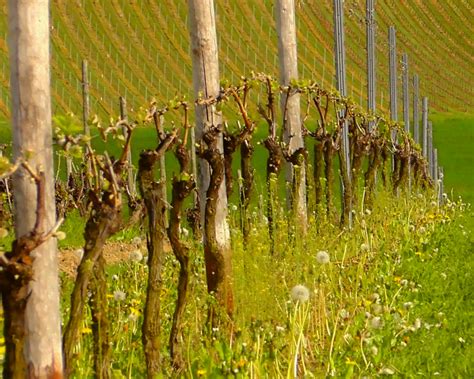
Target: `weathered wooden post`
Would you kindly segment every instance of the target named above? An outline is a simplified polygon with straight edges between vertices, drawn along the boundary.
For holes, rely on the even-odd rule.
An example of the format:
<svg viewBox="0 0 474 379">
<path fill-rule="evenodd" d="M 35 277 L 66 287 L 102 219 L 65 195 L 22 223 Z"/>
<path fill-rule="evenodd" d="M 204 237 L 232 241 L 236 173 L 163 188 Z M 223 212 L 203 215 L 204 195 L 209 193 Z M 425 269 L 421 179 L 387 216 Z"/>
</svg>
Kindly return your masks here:
<svg viewBox="0 0 474 379">
<path fill-rule="evenodd" d="M 290 86 L 291 81 L 298 79 L 297 43 L 296 36 L 295 7 L 294 0 L 276 0 L 276 12 L 279 58 L 279 70 L 280 84 L 284 86 Z M 287 203 L 294 212 L 304 233 L 307 227 L 306 188 L 306 178 L 304 156 L 300 155 L 301 162 L 296 168 L 290 161 L 286 165 L 287 197 Z M 300 94 L 291 92 L 281 94 L 281 107 L 284 119 L 283 122 L 284 127 L 283 138 L 289 149 L 289 155 L 304 147 L 304 141 L 302 136 L 300 106 Z"/>
<path fill-rule="evenodd" d="M 422 102 L 422 153 L 425 158 L 428 158 L 428 99 L 427 97 L 423 97 Z"/>
<path fill-rule="evenodd" d="M 375 8 L 374 6 L 375 0 L 366 0 L 366 34 L 367 56 L 367 109 L 370 114 L 375 114 L 376 108 L 376 67 L 375 44 Z M 369 131 L 373 130 L 375 123 L 374 121 L 369 121 Z"/>
<path fill-rule="evenodd" d="M 340 156 L 341 166 L 342 206 L 342 221 L 348 223 L 350 228 L 352 225 L 352 206 L 351 169 L 350 152 L 348 124 L 345 120 L 342 127 L 342 143 Z M 334 0 L 334 23 L 335 45 L 336 86 L 342 97 L 347 96 L 346 80 L 345 59 L 344 32 L 343 0 Z M 344 111 L 341 111 L 339 117 L 345 117 Z"/>
<path fill-rule="evenodd" d="M 413 79 L 413 134 L 415 143 L 419 144 L 420 143 L 419 126 L 420 119 L 419 118 L 419 78 L 417 74 L 414 74 Z"/>
<path fill-rule="evenodd" d="M 48 233 L 56 223 L 53 164 L 50 82 L 50 13 L 48 0 L 8 0 L 8 13 L 11 97 L 12 101 L 13 155 L 15 160 L 23 159 L 29 151 L 28 165 L 37 173 L 44 189 L 42 196 L 37 197 L 39 188 L 32 180 L 32 175 L 21 167 L 13 176 L 15 230 L 16 238 L 24 237 L 35 228 L 36 218 L 40 218 L 40 233 Z M 61 320 L 59 306 L 59 282 L 57 258 L 57 243 L 55 238 L 49 238 L 32 252 L 32 278 L 27 284 L 28 288 L 23 299 L 16 299 L 18 305 L 26 301 L 25 320 L 14 319 L 15 324 L 24 322 L 24 335 L 4 336 L 13 339 L 15 351 L 9 351 L 7 347 L 4 377 L 19 378 L 62 378 Z M 2 296 L 5 314 L 5 323 L 9 322 L 9 310 L 5 309 L 7 298 Z M 41 214 L 36 214 L 37 202 L 43 203 Z"/>
<path fill-rule="evenodd" d="M 394 27 L 390 25 L 389 30 L 389 72 L 390 94 L 390 116 L 392 121 L 398 121 L 398 115 L 397 80 L 397 63 L 396 40 L 396 31 Z M 397 138 L 396 130 L 392 130 L 392 142 L 395 143 Z"/>
<path fill-rule="evenodd" d="M 226 218 L 227 214 L 227 200 L 223 164 L 223 143 L 222 132 L 215 136 L 220 157 L 214 156 L 219 162 L 215 162 L 219 168 L 222 163 L 222 174 L 212 170 L 208 161 L 200 157 L 198 161 L 198 183 L 202 224 L 204 228 L 204 245 L 208 291 L 215 296 L 218 303 L 229 316 L 233 311 L 233 292 L 232 288 L 230 234 Z M 217 38 L 213 0 L 188 0 L 189 14 L 188 18 L 191 41 L 191 51 L 193 67 L 193 84 L 195 97 L 217 97 L 220 91 Z M 203 140 L 206 133 L 222 125 L 221 115 L 213 105 L 197 104 L 195 108 L 196 116 L 196 142 L 203 146 L 208 145 L 207 149 L 215 149 Z M 210 199 L 207 195 L 212 180 L 214 184 L 220 181 L 216 199 Z"/>
</svg>

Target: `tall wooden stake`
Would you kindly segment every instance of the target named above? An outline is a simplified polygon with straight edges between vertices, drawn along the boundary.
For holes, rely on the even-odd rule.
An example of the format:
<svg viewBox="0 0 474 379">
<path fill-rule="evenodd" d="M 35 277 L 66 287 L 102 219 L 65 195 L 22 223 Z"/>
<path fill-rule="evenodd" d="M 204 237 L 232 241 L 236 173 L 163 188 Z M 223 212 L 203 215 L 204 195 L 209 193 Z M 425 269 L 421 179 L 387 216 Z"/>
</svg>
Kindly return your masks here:
<svg viewBox="0 0 474 379">
<path fill-rule="evenodd" d="M 227 203 L 225 177 L 217 178 L 222 181 L 219 186 L 216 207 L 213 211 L 214 225 L 208 225 L 206 214 L 210 212 L 207 196 L 212 174 L 209 163 L 201 157 L 198 161 L 198 184 L 202 224 L 205 230 L 204 243 L 208 289 L 216 298 L 220 306 L 231 316 L 233 309 L 233 290 L 232 292 L 230 233 L 227 221 Z M 220 91 L 218 53 L 214 7 L 214 0 L 188 0 L 189 13 L 188 17 L 191 42 L 191 51 L 193 67 L 193 84 L 195 97 L 203 96 L 206 98 L 218 96 Z M 195 109 L 196 115 L 196 143 L 205 145 L 203 137 L 206 132 L 222 124 L 221 114 L 213 106 L 203 105 L 196 105 Z M 222 156 L 223 153 L 223 139 L 220 132 L 217 136 L 217 148 Z"/>
<path fill-rule="evenodd" d="M 284 86 L 290 86 L 291 80 L 298 80 L 297 42 L 296 37 L 295 5 L 294 0 L 276 0 L 276 12 L 279 58 L 279 68 L 280 84 Z M 281 98 L 281 107 L 284 119 L 283 122 L 284 127 L 283 138 L 289 149 L 289 153 L 292 154 L 299 149 L 304 147 L 304 141 L 302 136 L 300 106 L 300 95 L 296 93 L 294 94 L 284 94 Z M 287 191 L 287 202 L 293 210 L 304 232 L 306 232 L 307 226 L 306 189 L 306 174 L 304 161 L 302 161 L 297 170 L 299 174 L 295 176 L 296 170 L 293 164 L 287 162 L 286 169 L 286 180 L 288 185 L 289 191 Z"/>
<path fill-rule="evenodd" d="M 42 227 L 39 232 L 47 234 L 56 223 L 53 163 L 50 80 L 50 13 L 48 0 L 8 0 L 9 46 L 13 136 L 13 156 L 15 160 L 25 157 L 26 153 L 31 152 L 28 163 L 33 169 L 41 172 L 44 179 L 44 213 L 40 215 Z M 55 238 L 50 238 L 32 252 L 32 265 L 33 275 L 28 285 L 26 299 L 17 299 L 26 302 L 24 325 L 24 336 L 13 336 L 15 344 L 23 342 L 15 339 L 24 337 L 24 349 L 16 352 L 20 364 L 15 368 L 15 372 L 4 372 L 4 377 L 53 378 L 62 378 L 61 320 L 59 305 L 60 294 L 59 287 L 57 243 Z M 37 196 L 38 187 L 33 183 L 29 174 L 22 167 L 13 176 L 14 199 L 15 207 L 14 213 L 16 238 L 24 237 L 34 229 L 36 220 Z M 21 360 L 26 364 L 25 371 L 21 372 L 22 367 Z M 5 309 L 5 321 L 8 315 Z"/>
</svg>

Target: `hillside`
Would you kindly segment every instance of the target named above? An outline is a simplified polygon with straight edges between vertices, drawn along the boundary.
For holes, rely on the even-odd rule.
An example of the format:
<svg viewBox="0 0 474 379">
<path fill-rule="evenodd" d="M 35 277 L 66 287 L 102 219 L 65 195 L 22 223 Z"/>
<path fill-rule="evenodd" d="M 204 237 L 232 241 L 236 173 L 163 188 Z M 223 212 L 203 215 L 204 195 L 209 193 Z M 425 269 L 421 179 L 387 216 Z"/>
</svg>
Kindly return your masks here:
<svg viewBox="0 0 474 379">
<path fill-rule="evenodd" d="M 138 107 L 153 96 L 163 101 L 177 94 L 191 95 L 191 62 L 188 51 L 189 47 L 186 16 L 186 2 L 166 0 L 159 1 L 131 0 L 52 0 L 52 26 L 53 70 L 52 81 L 55 113 L 63 113 L 70 110 L 78 114 L 81 108 L 81 59 L 86 58 L 89 62 L 93 113 L 116 113 L 117 96 L 125 95 L 132 107 Z M 396 25 L 398 53 L 408 52 L 410 74 L 419 73 L 421 93 L 430 97 L 430 106 L 439 111 L 469 111 L 474 104 L 473 82 L 474 43 L 471 37 L 474 33 L 474 2 L 459 0 L 415 0 L 408 2 L 386 0 L 377 2 L 376 17 L 377 22 L 378 106 L 386 107 L 388 103 L 388 60 L 387 31 L 389 25 Z M 277 40 L 273 17 L 272 1 L 239 0 L 216 0 L 222 76 L 232 80 L 256 70 L 277 74 Z M 300 76 L 320 81 L 326 86 L 332 85 L 334 73 L 333 60 L 332 0 L 300 0 L 298 4 L 298 25 Z M 365 104 L 365 0 L 352 0 L 345 3 L 347 74 L 349 93 L 360 103 Z M 8 116 L 8 59 L 6 39 L 7 5 L 4 1 L 0 7 L 0 116 Z"/>
</svg>

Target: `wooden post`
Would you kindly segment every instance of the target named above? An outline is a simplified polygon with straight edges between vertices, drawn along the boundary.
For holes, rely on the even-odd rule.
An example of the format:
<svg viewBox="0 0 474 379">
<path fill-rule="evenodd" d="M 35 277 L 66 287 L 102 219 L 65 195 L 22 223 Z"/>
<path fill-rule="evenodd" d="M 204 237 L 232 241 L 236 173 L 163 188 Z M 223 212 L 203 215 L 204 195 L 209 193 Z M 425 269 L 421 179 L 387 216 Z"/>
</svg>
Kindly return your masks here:
<svg viewBox="0 0 474 379">
<path fill-rule="evenodd" d="M 375 114 L 376 108 L 376 66 L 375 43 L 375 8 L 374 6 L 375 0 L 366 0 L 366 34 L 367 56 L 367 109 L 370 114 Z M 369 123 L 369 131 L 373 131 L 375 122 L 371 121 Z"/>
<path fill-rule="evenodd" d="M 231 260 L 230 233 L 226 218 L 227 214 L 227 203 L 225 178 L 221 178 L 215 212 L 215 224 L 210 226 L 207 224 L 206 209 L 208 201 L 207 196 L 212 173 L 208 162 L 201 157 L 198 161 L 198 186 L 201 211 L 201 220 L 205 230 L 212 231 L 212 236 L 204 234 L 204 244 L 208 290 L 216 296 L 218 303 L 223 306 L 228 314 L 233 314 L 233 297 L 231 281 Z M 188 0 L 189 11 L 188 15 L 193 69 L 193 84 L 195 96 L 212 97 L 217 97 L 220 91 L 218 53 L 214 7 L 214 0 Z M 197 144 L 205 144 L 202 138 L 205 132 L 222 124 L 221 115 L 214 106 L 196 105 L 196 126 L 195 131 Z M 217 137 L 217 147 L 221 155 L 223 154 L 223 139 L 220 132 Z"/>
<path fill-rule="evenodd" d="M 53 163 L 50 80 L 50 19 L 49 0 L 8 0 L 9 46 L 13 136 L 13 156 L 15 160 L 25 157 L 26 152 L 32 152 L 27 164 L 35 171 L 40 171 L 44 177 L 44 212 L 41 219 L 43 225 L 41 233 L 48 233 L 56 223 Z M 60 296 L 57 257 L 57 243 L 55 238 L 49 238 L 32 252 L 33 277 L 28 286 L 26 299 L 24 349 L 17 358 L 24 359 L 26 366 L 25 372 L 8 373 L 4 372 L 4 377 L 55 378 L 62 378 L 61 319 L 59 305 Z M 24 236 L 32 231 L 35 225 L 37 200 L 37 186 L 31 181 L 31 176 L 22 167 L 13 176 L 14 199 L 15 209 L 14 213 L 16 238 Z"/>
<path fill-rule="evenodd" d="M 276 13 L 278 41 L 279 63 L 279 70 L 280 84 L 284 86 L 290 86 L 291 81 L 298 79 L 297 43 L 296 36 L 295 5 L 294 0 L 276 0 Z M 281 107 L 284 120 L 283 140 L 287 144 L 290 154 L 304 147 L 304 141 L 302 136 L 300 106 L 300 96 L 296 93 L 290 93 L 281 95 Z M 287 186 L 290 190 L 287 191 L 287 203 L 294 212 L 304 232 L 306 232 L 307 226 L 306 189 L 306 177 L 304 160 L 298 166 L 298 174 L 296 179 L 294 178 L 296 171 L 294 165 L 290 163 L 286 163 L 286 176 Z M 304 159 L 301 155 L 300 158 Z"/>
<path fill-rule="evenodd" d="M 343 0 L 334 0 L 334 23 L 335 45 L 336 84 L 339 92 L 343 97 L 347 96 L 346 80 L 345 59 L 344 32 Z M 342 144 L 340 157 L 342 157 L 343 164 L 341 168 L 341 172 L 342 176 L 341 180 L 343 209 L 343 219 L 346 218 L 350 228 L 352 225 L 352 195 L 350 185 L 352 179 L 351 170 L 350 152 L 348 126 L 347 120 L 345 121 L 342 130 Z M 339 117 L 345 117 L 342 112 Z"/>
</svg>

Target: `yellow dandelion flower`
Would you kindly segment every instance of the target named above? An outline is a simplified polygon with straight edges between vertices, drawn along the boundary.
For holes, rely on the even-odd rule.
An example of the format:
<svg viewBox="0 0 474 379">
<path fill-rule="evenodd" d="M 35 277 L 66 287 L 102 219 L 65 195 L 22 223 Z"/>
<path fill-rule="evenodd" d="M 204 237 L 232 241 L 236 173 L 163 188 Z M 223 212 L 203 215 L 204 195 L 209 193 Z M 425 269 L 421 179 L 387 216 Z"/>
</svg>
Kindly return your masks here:
<svg viewBox="0 0 474 379">
<path fill-rule="evenodd" d="M 351 360 L 349 357 L 345 359 L 347 360 L 345 361 L 346 365 L 355 365 L 357 364 L 356 361 Z"/>
</svg>

